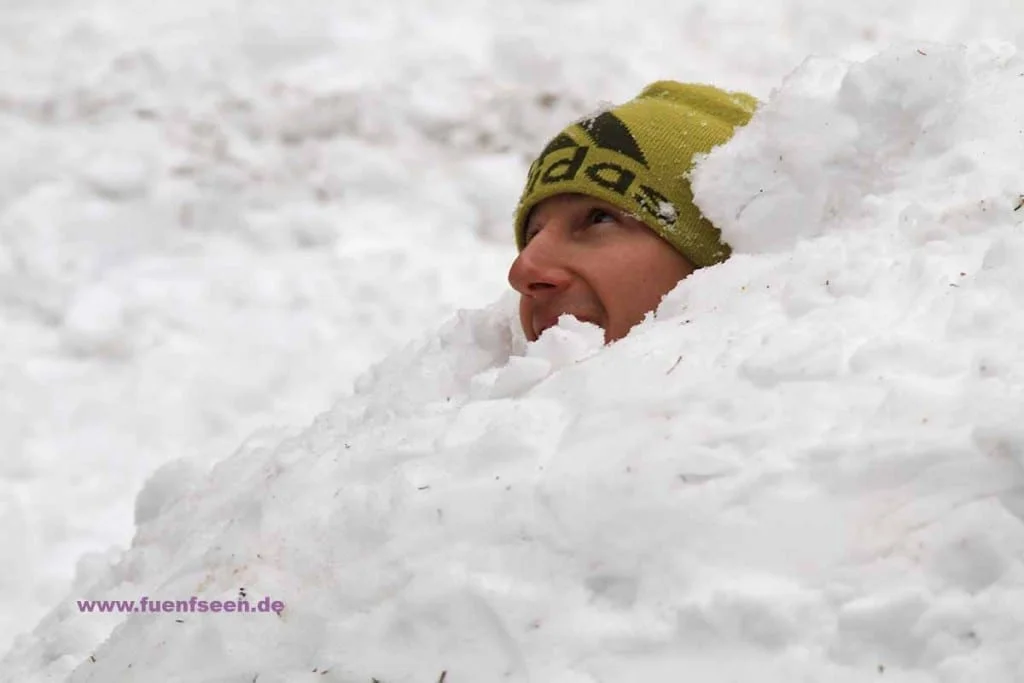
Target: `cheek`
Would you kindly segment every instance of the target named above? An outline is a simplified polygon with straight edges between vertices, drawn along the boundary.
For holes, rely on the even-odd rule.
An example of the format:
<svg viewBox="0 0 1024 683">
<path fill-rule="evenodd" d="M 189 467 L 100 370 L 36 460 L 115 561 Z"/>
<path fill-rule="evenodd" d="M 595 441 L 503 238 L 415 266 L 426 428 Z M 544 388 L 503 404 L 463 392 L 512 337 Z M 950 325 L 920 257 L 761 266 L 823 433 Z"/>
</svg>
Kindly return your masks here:
<svg viewBox="0 0 1024 683">
<path fill-rule="evenodd" d="M 608 333 L 610 337 L 619 338 L 626 335 L 630 328 L 642 321 L 647 313 L 656 309 L 664 295 L 673 289 L 688 273 L 688 268 L 682 266 L 674 259 L 661 254 L 645 254 L 646 258 L 624 261 L 605 272 L 601 282 L 602 297 L 609 319 Z"/>
<path fill-rule="evenodd" d="M 606 341 L 613 341 L 625 336 L 632 327 L 642 319 L 647 310 L 652 307 L 648 292 L 651 288 L 649 275 L 641 269 L 628 268 L 620 269 L 607 269 L 595 283 L 594 290 L 604 311 L 606 319 Z"/>
</svg>

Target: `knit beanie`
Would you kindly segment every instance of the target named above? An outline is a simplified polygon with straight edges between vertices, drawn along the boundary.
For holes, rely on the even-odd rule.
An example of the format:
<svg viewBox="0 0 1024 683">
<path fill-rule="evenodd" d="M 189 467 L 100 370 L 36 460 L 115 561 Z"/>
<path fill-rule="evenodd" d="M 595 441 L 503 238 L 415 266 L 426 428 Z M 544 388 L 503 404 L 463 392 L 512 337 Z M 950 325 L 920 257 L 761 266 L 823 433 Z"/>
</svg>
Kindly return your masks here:
<svg viewBox="0 0 1024 683">
<path fill-rule="evenodd" d="M 532 165 L 516 211 L 515 231 L 518 250 L 524 249 L 525 228 L 531 210 L 544 199 L 564 193 L 579 193 L 607 201 L 645 223 L 698 268 L 724 261 L 732 251 L 720 238 L 720 231 L 704 218 L 694 203 L 688 176 L 695 158 L 730 139 L 735 128 L 749 122 L 758 101 L 746 93 L 728 92 L 706 85 L 660 81 L 647 86 L 635 99 L 572 124 L 551 140 Z"/>
</svg>

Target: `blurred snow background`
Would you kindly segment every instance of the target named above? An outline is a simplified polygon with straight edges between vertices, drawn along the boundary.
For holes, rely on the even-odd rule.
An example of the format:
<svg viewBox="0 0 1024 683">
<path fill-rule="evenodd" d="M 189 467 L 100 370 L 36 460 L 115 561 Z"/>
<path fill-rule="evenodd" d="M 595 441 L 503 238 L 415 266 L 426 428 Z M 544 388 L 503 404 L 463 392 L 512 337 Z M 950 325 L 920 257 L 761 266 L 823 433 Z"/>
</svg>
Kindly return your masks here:
<svg viewBox="0 0 1024 683">
<path fill-rule="evenodd" d="M 766 96 L 812 53 L 864 59 L 895 41 L 1017 40 L 1024 28 L 1024 10 L 1015 2 L 872 2 L 845 5 L 809 2 L 470 2 L 187 2 L 158 4 L 108 1 L 0 3 L 0 129 L 6 146 L 0 164 L 0 536 L 4 541 L 0 582 L 0 652 L 67 594 L 78 565 L 84 576 L 111 557 L 131 540 L 135 497 L 147 476 L 166 461 L 187 456 L 212 464 L 230 454 L 254 429 L 304 424 L 352 391 L 352 381 L 375 360 L 440 326 L 456 309 L 487 306 L 506 290 L 505 273 L 513 254 L 508 223 L 527 163 L 545 137 L 601 100 L 621 101 L 655 78 L 708 81 Z"/>
</svg>

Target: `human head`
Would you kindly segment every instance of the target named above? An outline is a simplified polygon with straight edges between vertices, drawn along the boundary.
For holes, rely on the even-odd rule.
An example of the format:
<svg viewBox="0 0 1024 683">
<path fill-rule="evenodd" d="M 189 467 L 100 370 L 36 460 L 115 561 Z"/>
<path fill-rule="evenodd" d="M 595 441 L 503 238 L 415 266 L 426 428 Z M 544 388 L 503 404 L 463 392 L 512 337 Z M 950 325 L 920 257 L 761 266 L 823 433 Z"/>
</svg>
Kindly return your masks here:
<svg viewBox="0 0 1024 683">
<path fill-rule="evenodd" d="M 712 86 L 661 81 L 648 86 L 633 100 L 573 123 L 550 141 L 532 165 L 516 211 L 515 232 L 519 254 L 509 273 L 509 282 L 520 294 L 520 318 L 527 337 L 532 340 L 566 312 L 604 327 L 607 342 L 619 339 L 644 318 L 679 281 L 695 269 L 725 261 L 731 250 L 720 238 L 720 231 L 704 218 L 695 205 L 687 176 L 695 157 L 728 140 L 736 127 L 747 123 L 757 103 L 749 94 L 724 92 Z"/>
</svg>

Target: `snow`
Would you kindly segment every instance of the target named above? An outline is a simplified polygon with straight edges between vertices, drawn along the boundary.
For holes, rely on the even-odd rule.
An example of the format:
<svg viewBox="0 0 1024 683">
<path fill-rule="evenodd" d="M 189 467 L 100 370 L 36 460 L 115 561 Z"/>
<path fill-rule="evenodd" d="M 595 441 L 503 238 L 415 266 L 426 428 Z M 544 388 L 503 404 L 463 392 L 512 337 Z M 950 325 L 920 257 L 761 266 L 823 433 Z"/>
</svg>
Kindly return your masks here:
<svg viewBox="0 0 1024 683">
<path fill-rule="evenodd" d="M 5 539 L 0 618 L 0 680 L 332 681 L 515 680 L 582 682 L 685 676 L 706 681 L 1015 681 L 1024 679 L 1024 429 L 1020 425 L 1024 286 L 1021 223 L 1024 61 L 1013 46 L 1024 25 L 1012 2 L 825 5 L 800 1 L 607 4 L 583 12 L 577 3 L 346 3 L 344 10 L 314 1 L 146 5 L 94 0 L 5 6 L 0 79 L 0 127 L 9 145 L 0 167 L 0 406 L 0 534 Z M 664 76 L 752 90 L 766 100 L 753 122 L 694 171 L 696 199 L 737 250 L 731 261 L 691 276 L 629 337 L 606 348 L 596 327 L 567 318 L 532 345 L 523 340 L 504 278 L 513 253 L 509 220 L 531 154 L 562 124 Z M 79 614 L 77 599 L 234 599 L 241 590 L 286 602 L 282 615 Z"/>
</svg>

